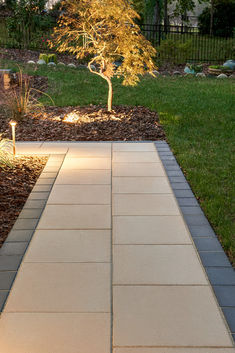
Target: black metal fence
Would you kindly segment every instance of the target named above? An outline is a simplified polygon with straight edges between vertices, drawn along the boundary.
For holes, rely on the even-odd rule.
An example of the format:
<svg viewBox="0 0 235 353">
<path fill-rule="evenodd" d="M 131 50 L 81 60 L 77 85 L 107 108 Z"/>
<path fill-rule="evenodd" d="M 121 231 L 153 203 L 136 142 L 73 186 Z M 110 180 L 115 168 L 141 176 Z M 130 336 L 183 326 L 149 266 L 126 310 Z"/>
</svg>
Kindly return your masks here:
<svg viewBox="0 0 235 353">
<path fill-rule="evenodd" d="M 143 24 L 141 27 L 142 32 L 149 41 L 157 48 L 158 58 L 161 61 L 165 61 L 176 64 L 188 62 L 201 62 L 222 63 L 228 59 L 233 59 L 235 56 L 235 37 L 225 38 L 199 34 L 198 27 L 193 27 L 182 25 L 168 25 L 170 26 L 147 24 Z M 25 48 L 35 50 L 48 50 L 47 43 L 50 33 L 37 33 L 30 37 L 25 30 L 25 40 L 18 42 L 8 34 L 5 17 L 0 17 L 0 47 L 11 48 Z"/>
<path fill-rule="evenodd" d="M 226 38 L 214 36 L 204 35 L 200 34 L 197 27 L 191 27 L 183 25 L 171 25 L 167 26 L 161 25 L 144 24 L 141 26 L 142 32 L 145 36 L 158 50 L 158 55 L 161 60 L 166 61 L 172 61 L 176 63 L 183 63 L 187 61 L 196 62 L 216 62 L 220 63 L 228 59 L 233 59 L 235 56 L 235 37 Z"/>
</svg>

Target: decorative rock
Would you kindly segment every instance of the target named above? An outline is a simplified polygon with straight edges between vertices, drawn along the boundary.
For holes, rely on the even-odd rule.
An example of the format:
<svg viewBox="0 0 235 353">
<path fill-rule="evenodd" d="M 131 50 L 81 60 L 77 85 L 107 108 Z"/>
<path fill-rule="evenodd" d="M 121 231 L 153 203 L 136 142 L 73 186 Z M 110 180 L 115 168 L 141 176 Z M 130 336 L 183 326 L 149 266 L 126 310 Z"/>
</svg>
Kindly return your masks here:
<svg viewBox="0 0 235 353">
<path fill-rule="evenodd" d="M 37 61 L 37 64 L 40 65 L 46 65 L 46 64 L 45 60 L 41 59 Z"/>
<path fill-rule="evenodd" d="M 225 67 L 227 67 L 232 70 L 235 70 L 235 60 L 228 60 L 222 65 Z"/>
<path fill-rule="evenodd" d="M 62 62 L 59 62 L 57 65 L 61 66 L 65 66 L 66 65 Z"/>
<path fill-rule="evenodd" d="M 91 69 L 94 71 L 96 71 L 96 67 L 94 65 L 90 65 Z"/>
<path fill-rule="evenodd" d="M 159 76 L 160 74 L 157 70 L 153 70 L 152 72 L 155 76 Z"/>
<path fill-rule="evenodd" d="M 229 77 L 225 74 L 221 74 L 217 76 L 217 79 L 222 79 L 227 78 Z"/>
<path fill-rule="evenodd" d="M 234 79 L 235 79 L 235 73 L 234 73 L 230 75 L 229 78 Z"/>
<path fill-rule="evenodd" d="M 51 67 L 55 67 L 57 65 L 53 62 L 49 62 L 47 65 Z"/>
<path fill-rule="evenodd" d="M 205 74 L 200 72 L 201 73 L 197 73 L 196 76 L 197 77 L 201 78 L 205 78 L 207 76 Z"/>
<path fill-rule="evenodd" d="M 174 76 L 178 76 L 181 75 L 181 72 L 177 71 L 174 71 L 173 74 Z"/>
<path fill-rule="evenodd" d="M 195 70 L 194 69 L 190 69 L 187 65 L 184 69 L 184 72 L 187 74 L 195 74 Z"/>
<path fill-rule="evenodd" d="M 31 60 L 30 60 L 26 63 L 29 64 L 35 65 L 36 64 L 35 61 Z"/>
<path fill-rule="evenodd" d="M 71 68 L 76 68 L 76 65 L 72 63 L 69 63 L 67 66 Z"/>
</svg>

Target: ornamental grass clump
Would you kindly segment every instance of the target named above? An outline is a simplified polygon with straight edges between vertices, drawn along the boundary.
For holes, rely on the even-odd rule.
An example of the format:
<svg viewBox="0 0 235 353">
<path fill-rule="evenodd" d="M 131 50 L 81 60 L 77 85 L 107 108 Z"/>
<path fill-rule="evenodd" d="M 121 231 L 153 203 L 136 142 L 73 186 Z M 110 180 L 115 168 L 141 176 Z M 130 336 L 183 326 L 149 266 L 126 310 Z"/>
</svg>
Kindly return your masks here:
<svg viewBox="0 0 235 353">
<path fill-rule="evenodd" d="M 136 85 L 140 79 L 139 76 L 148 72 L 151 73 L 155 68 L 153 58 L 157 53 L 148 40 L 142 35 L 139 27 L 135 22 L 139 17 L 132 5 L 128 0 L 67 0 L 62 3 L 63 13 L 58 22 L 58 26 L 54 29 L 53 41 L 50 45 L 57 48 L 58 52 L 68 52 L 76 56 L 77 59 L 82 59 L 87 55 L 91 55 L 91 59 L 88 64 L 89 71 L 100 76 L 108 83 L 109 90 L 108 97 L 108 111 L 111 111 L 113 94 L 112 79 L 114 76 L 123 77 L 123 85 Z M 119 61 L 119 65 L 114 64 Z"/>
<path fill-rule="evenodd" d="M 0 135 L 0 168 L 5 165 L 9 167 L 13 167 L 12 158 L 12 145 L 10 140 L 6 139 L 2 139 L 1 134 Z"/>
<path fill-rule="evenodd" d="M 0 100 L 2 100 L 4 106 L 7 112 L 7 114 L 10 118 L 19 122 L 28 114 L 31 112 L 35 112 L 40 111 L 44 108 L 43 104 L 32 94 L 36 92 L 47 96 L 52 102 L 54 104 L 53 100 L 46 93 L 31 87 L 30 85 L 30 81 L 29 77 L 23 75 L 21 68 L 17 74 L 16 72 L 16 84 L 12 87 L 7 90 L 2 89 L 0 92 Z"/>
</svg>

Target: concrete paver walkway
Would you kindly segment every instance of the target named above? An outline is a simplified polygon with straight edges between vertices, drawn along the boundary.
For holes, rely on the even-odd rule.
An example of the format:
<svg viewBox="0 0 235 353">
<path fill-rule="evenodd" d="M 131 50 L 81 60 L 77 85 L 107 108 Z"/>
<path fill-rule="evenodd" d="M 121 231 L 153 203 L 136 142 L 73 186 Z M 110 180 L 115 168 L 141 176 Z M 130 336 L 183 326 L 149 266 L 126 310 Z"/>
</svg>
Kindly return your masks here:
<svg viewBox="0 0 235 353">
<path fill-rule="evenodd" d="M 65 154 L 64 161 L 34 235 L 23 261 L 0 319 L 0 353 L 209 353 L 235 353 L 235 349 L 225 322 L 181 214 L 158 155 L 153 143 L 31 143 L 18 145 L 18 153 L 54 153 Z M 53 172 L 48 165 L 47 173 Z"/>
</svg>

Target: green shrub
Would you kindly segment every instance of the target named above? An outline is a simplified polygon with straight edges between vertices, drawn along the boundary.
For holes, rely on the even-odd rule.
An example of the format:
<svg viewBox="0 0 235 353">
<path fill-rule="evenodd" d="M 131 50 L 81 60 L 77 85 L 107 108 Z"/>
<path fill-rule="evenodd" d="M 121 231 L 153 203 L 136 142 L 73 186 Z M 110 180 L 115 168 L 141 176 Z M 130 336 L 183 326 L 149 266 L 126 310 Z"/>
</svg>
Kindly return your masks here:
<svg viewBox="0 0 235 353">
<path fill-rule="evenodd" d="M 38 40 L 38 37 L 47 30 L 53 27 L 54 25 L 53 19 L 46 13 L 45 8 L 47 0 L 21 0 L 13 2 L 15 3 L 12 5 L 11 14 L 7 19 L 7 29 L 9 38 L 13 39 L 16 43 L 17 47 L 23 48 L 27 48 L 31 47 L 33 42 Z"/>
<path fill-rule="evenodd" d="M 181 64 L 185 63 L 189 54 L 192 49 L 192 40 L 188 40 L 184 42 L 178 40 L 166 39 L 168 40 L 163 40 L 160 45 L 157 49 L 158 54 L 161 62 L 165 62 L 173 64 Z"/>
</svg>

